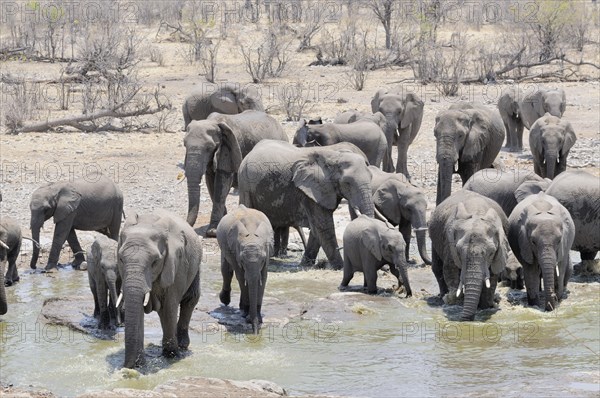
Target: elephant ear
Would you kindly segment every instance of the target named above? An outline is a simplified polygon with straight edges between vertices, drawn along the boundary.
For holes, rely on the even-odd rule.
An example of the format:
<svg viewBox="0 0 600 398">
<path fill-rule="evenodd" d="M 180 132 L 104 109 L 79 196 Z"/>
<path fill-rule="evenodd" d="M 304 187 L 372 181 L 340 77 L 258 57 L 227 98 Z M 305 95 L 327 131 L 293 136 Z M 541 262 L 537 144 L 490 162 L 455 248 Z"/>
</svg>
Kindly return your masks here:
<svg viewBox="0 0 600 398">
<path fill-rule="evenodd" d="M 301 146 L 305 146 L 307 141 L 308 131 L 307 123 L 305 119 L 301 119 L 298 129 L 293 140 L 293 143 Z"/>
<path fill-rule="evenodd" d="M 424 103 L 416 95 L 412 93 L 408 93 L 405 98 L 404 105 L 404 110 L 401 116 L 400 128 L 402 129 L 407 127 L 411 125 L 415 126 L 417 125 L 420 127 L 423 115 L 423 111 Z"/>
<path fill-rule="evenodd" d="M 533 264 L 534 257 L 526 226 L 528 214 L 527 213 L 527 209 L 524 209 L 522 213 L 520 218 L 517 223 L 519 226 L 517 236 L 519 254 L 524 262 L 528 264 Z"/>
<path fill-rule="evenodd" d="M 262 222 L 256 229 L 256 234 L 260 237 L 267 237 L 267 252 L 268 250 L 267 258 L 270 258 L 274 253 L 274 233 L 270 223 L 266 222 Z"/>
<path fill-rule="evenodd" d="M 568 122 L 566 122 L 565 131 L 565 135 L 563 143 L 563 145 L 560 152 L 561 156 L 566 156 L 575 143 L 577 139 L 576 134 L 575 134 L 571 124 Z"/>
<path fill-rule="evenodd" d="M 72 186 L 66 186 L 60 190 L 57 196 L 56 204 L 56 208 L 53 215 L 55 224 L 65 219 L 75 211 L 78 207 L 81 201 L 81 195 L 74 190 Z"/>
<path fill-rule="evenodd" d="M 378 233 L 373 229 L 368 230 L 362 232 L 360 236 L 360 241 L 363 246 L 379 261 L 383 258 L 383 254 L 381 248 L 380 241 L 380 237 Z"/>
<path fill-rule="evenodd" d="M 218 170 L 222 170 L 226 172 L 233 173 L 237 172 L 242 160 L 242 156 L 239 144 L 237 139 L 230 127 L 225 122 L 219 122 L 218 125 L 221 131 L 222 135 L 221 143 L 215 154 L 216 161 Z"/>
<path fill-rule="evenodd" d="M 167 243 L 166 241 L 167 248 L 164 260 L 164 263 L 160 278 L 160 285 L 162 288 L 166 288 L 170 286 L 175 282 L 175 278 L 179 264 L 183 261 L 185 261 L 184 251 L 186 240 L 183 232 L 169 232 L 167 236 Z"/>
<path fill-rule="evenodd" d="M 336 210 L 338 203 L 338 198 L 335 190 L 334 183 L 331 179 L 331 173 L 324 170 L 325 162 L 321 154 L 314 154 L 308 158 L 310 159 L 297 161 L 293 167 L 293 175 L 292 179 L 296 187 L 302 191 L 305 195 L 318 204 L 323 207 L 330 210 Z"/>
<path fill-rule="evenodd" d="M 489 121 L 486 121 L 483 114 L 476 110 L 467 112 L 471 116 L 467 126 L 468 130 L 467 136 L 461 153 L 461 160 L 468 162 L 477 162 L 482 155 L 485 145 L 484 141 L 487 135 L 488 135 Z"/>
<path fill-rule="evenodd" d="M 484 217 L 484 219 L 491 223 L 494 227 L 498 246 L 490 265 L 490 269 L 492 274 L 498 275 L 505 269 L 510 248 L 508 240 L 499 216 L 494 209 L 489 209 Z"/>
<path fill-rule="evenodd" d="M 525 181 L 519 185 L 519 187 L 515 190 L 514 195 L 517 201 L 520 202 L 528 196 L 536 194 L 540 192 L 544 192 L 548 188 L 549 184 L 547 181 L 542 179 L 543 180 L 533 180 Z"/>
<path fill-rule="evenodd" d="M 241 112 L 240 107 L 239 101 L 235 91 L 234 87 L 227 86 L 215 92 L 210 96 L 211 106 L 217 110 L 221 113 L 228 114 L 233 114 Z"/>
<path fill-rule="evenodd" d="M 387 89 L 379 89 L 375 94 L 371 101 L 371 105 L 372 113 L 374 113 L 378 112 L 381 99 L 381 97 L 387 93 Z"/>
<path fill-rule="evenodd" d="M 562 95 L 562 101 L 560 107 L 561 116 L 563 115 L 566 109 L 566 95 L 564 90 L 563 89 L 559 89 L 559 93 L 560 91 Z"/>
<path fill-rule="evenodd" d="M 385 217 L 389 221 L 394 225 L 398 225 L 401 218 L 401 212 L 400 208 L 398 187 L 394 180 L 390 179 L 382 184 L 375 192 L 373 196 L 373 201 L 379 210 Z"/>
</svg>

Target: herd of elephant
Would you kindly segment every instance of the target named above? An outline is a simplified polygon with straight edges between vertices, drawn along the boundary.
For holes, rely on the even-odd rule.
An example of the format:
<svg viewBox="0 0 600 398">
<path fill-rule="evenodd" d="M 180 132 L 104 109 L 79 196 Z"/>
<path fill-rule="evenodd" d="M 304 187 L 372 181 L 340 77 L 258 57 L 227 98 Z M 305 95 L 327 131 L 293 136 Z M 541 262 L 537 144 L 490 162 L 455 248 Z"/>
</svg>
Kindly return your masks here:
<svg viewBox="0 0 600 398">
<path fill-rule="evenodd" d="M 572 268 L 568 250 L 579 250 L 583 261 L 593 260 L 600 248 L 600 178 L 582 171 L 565 171 L 568 154 L 576 139 L 570 123 L 561 117 L 565 110 L 565 93 L 560 89 L 540 89 L 529 96 L 511 87 L 499 98 L 497 110 L 476 103 L 457 103 L 437 115 L 434 129 L 438 170 L 436 209 L 426 221 L 427 201 L 423 190 L 411 183 L 407 165 L 408 149 L 420 130 L 425 103 L 414 93 L 403 93 L 401 88 L 377 91 L 371 102 L 372 114 L 350 111 L 339 114 L 333 123 L 323 123 L 320 118 L 301 122 L 291 144 L 280 123 L 266 113 L 257 91 L 225 84 L 213 93 L 195 93 L 186 98 L 183 107 L 186 151 L 184 165 L 188 191 L 187 221 L 162 209 L 148 214 L 129 214 L 122 227 L 123 193 L 112 181 L 102 174 L 44 185 L 33 192 L 30 204 L 33 251 L 30 267 L 35 269 L 39 258 L 39 235 L 44 222 L 53 217 L 55 229 L 46 269 L 57 268 L 61 248 L 66 240 L 74 254 L 73 267 L 78 269 L 85 259 L 97 318 L 102 329 L 125 323 L 125 367 L 137 367 L 144 363 L 144 313 L 158 312 L 163 332 L 163 355 L 174 356 L 189 346 L 188 325 L 200 295 L 201 239 L 193 228 L 200 208 L 200 185 L 203 178 L 213 204 L 206 236 L 216 237 L 221 250 L 222 289 L 218 297 L 225 306 L 231 302 L 231 281 L 235 274 L 240 286 L 240 309 L 255 333 L 259 331 L 269 258 L 286 254 L 289 228 L 310 227 L 300 264 L 313 265 L 322 247 L 333 269 L 344 269 L 340 290 L 346 289 L 355 271 L 363 271 L 366 291 L 377 293 L 377 271 L 387 264 L 408 296 L 413 295 L 408 274 L 409 244 L 414 230 L 422 262 L 431 265 L 442 296 L 451 303 L 464 296 L 461 320 L 473 320 L 477 309 L 493 307 L 496 286 L 502 276 L 526 286 L 528 302 L 552 311 L 563 296 Z M 0 288 L 0 315 L 7 311 L 5 286 L 18 281 L 16 261 L 22 239 L 19 224 L 4 216 L 0 225 L 0 262 L 9 264 Z M 521 151 L 523 127 L 528 127 L 534 171 L 506 172 L 492 168 L 506 136 L 508 150 Z M 336 237 L 333 214 L 343 199 L 347 201 L 352 220 L 343 233 L 343 258 Z M 101 232 L 85 254 L 78 241 L 75 230 Z M 227 213 L 226 199 L 232 186 L 239 189 L 239 207 Z M 522 267 L 513 271 L 507 268 L 507 257 L 511 249 Z M 452 173 L 459 173 L 464 188 L 451 194 Z M 392 158 L 392 145 L 399 147 L 395 166 Z M 431 258 L 426 249 L 427 230 L 431 240 Z"/>
</svg>

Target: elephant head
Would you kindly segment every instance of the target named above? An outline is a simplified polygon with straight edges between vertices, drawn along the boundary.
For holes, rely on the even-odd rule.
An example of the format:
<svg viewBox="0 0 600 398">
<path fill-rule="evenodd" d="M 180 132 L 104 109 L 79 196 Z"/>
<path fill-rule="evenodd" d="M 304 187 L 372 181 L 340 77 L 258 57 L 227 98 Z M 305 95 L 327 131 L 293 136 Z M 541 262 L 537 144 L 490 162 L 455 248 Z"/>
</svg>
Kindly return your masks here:
<svg viewBox="0 0 600 398">
<path fill-rule="evenodd" d="M 209 166 L 215 171 L 220 170 L 231 173 L 237 172 L 242 159 L 242 155 L 237 138 L 229 126 L 225 123 L 212 120 L 192 121 L 188 127 L 184 142 L 186 153 L 184 164 L 188 190 L 188 209 L 187 222 L 193 227 L 198 214 L 200 199 L 200 183 Z"/>
<path fill-rule="evenodd" d="M 256 87 L 252 85 L 248 86 L 244 86 L 243 88 L 239 89 L 222 90 L 222 100 L 227 96 L 231 95 L 237 106 L 237 113 L 241 113 L 246 110 L 254 110 L 264 112 L 264 107 L 262 103 L 260 94 Z"/>
<path fill-rule="evenodd" d="M 381 112 L 385 118 L 386 122 L 383 129 L 388 140 L 398 134 L 399 130 L 404 129 L 411 126 L 410 136 L 415 137 L 422 123 L 424 102 L 415 94 L 411 93 L 405 95 L 393 94 L 386 94 L 380 97 L 377 108 L 373 110 L 373 113 Z"/>
<path fill-rule="evenodd" d="M 418 249 L 421 257 L 426 264 L 431 264 L 431 259 L 427 253 L 426 244 L 426 238 L 427 224 L 426 220 L 427 202 L 425 195 L 419 190 L 415 188 L 407 192 L 406 186 L 390 178 L 376 190 L 373 195 L 373 201 L 376 207 L 385 217 L 389 221 L 394 225 L 398 225 L 402 219 L 409 220 L 416 233 Z"/>
<path fill-rule="evenodd" d="M 97 268 L 93 272 L 95 277 L 99 277 L 104 279 L 105 285 L 108 289 L 110 301 L 115 307 L 115 319 L 118 326 L 121 323 L 120 312 L 116 307 L 118 294 L 121 289 L 121 281 L 117 267 L 117 242 L 103 235 L 99 235 L 96 240 L 92 245 L 87 259 L 88 263 L 88 272 L 94 268 Z"/>
<path fill-rule="evenodd" d="M 492 286 L 489 279 L 493 276 L 497 277 L 504 270 L 509 249 L 508 241 L 504 232 L 502 222 L 495 210 L 490 208 L 483 216 L 470 213 L 461 201 L 456 208 L 454 220 L 446 231 L 446 238 L 449 243 L 447 248 L 454 264 L 459 268 L 460 274 L 457 296 L 464 290 L 464 303 L 460 320 L 473 320 L 479 303 L 483 287 L 488 289 Z"/>
<path fill-rule="evenodd" d="M 539 164 L 539 169 L 541 177 L 546 177 L 552 179 L 558 174 L 566 169 L 566 159 L 570 150 L 575 143 L 577 138 L 571 125 L 568 121 L 547 113 L 535 122 L 531 129 L 530 136 L 530 147 L 535 158 Z"/>
<path fill-rule="evenodd" d="M 118 248 L 118 268 L 122 283 L 123 290 L 122 294 L 125 316 L 125 358 L 124 367 L 129 368 L 143 365 L 145 361 L 143 348 L 144 338 L 144 314 L 153 311 L 160 311 L 163 299 L 168 289 L 174 284 L 180 263 L 184 262 L 186 239 L 185 234 L 171 231 L 166 221 L 154 215 L 147 215 L 143 223 L 137 215 L 133 214 L 128 217 L 120 236 Z"/>
<path fill-rule="evenodd" d="M 43 226 L 44 222 L 53 217 L 55 225 L 71 216 L 78 207 L 81 201 L 81 196 L 70 183 L 50 183 L 39 188 L 34 191 L 30 202 L 30 209 L 31 213 L 30 228 L 32 232 L 32 239 L 39 243 L 40 231 Z M 34 244 L 30 267 L 35 270 L 39 256 L 39 246 Z"/>
<path fill-rule="evenodd" d="M 566 96 L 564 90 L 560 89 L 551 89 L 547 90 L 540 90 L 536 107 L 539 115 L 542 115 L 546 113 L 549 113 L 554 116 L 558 117 L 562 117 L 566 108 Z"/>
<path fill-rule="evenodd" d="M 325 129 L 318 128 L 324 124 L 315 122 L 315 120 L 309 120 L 307 123 L 306 119 L 301 120 L 293 139 L 293 144 L 301 147 L 324 146 L 330 145 L 334 143 Z M 317 120 L 321 121 L 320 118 Z"/>
</svg>

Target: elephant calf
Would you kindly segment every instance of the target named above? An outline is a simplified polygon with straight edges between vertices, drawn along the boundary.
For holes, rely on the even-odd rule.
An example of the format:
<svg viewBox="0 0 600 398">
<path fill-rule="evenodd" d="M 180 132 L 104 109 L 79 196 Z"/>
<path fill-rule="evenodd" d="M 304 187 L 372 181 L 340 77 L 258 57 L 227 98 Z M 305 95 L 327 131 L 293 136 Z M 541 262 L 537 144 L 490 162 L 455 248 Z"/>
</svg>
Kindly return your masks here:
<svg viewBox="0 0 600 398">
<path fill-rule="evenodd" d="M 567 209 L 551 196 L 541 192 L 526 198 L 517 205 L 509 218 L 509 242 L 514 255 L 522 265 L 529 306 L 539 306 L 540 273 L 542 277 L 545 300 L 544 307 L 548 312 L 555 309 L 558 301 L 562 299 L 563 293 L 572 272 L 572 266 L 569 255 L 569 251 L 575 238 L 575 227 L 572 219 Z"/>
<path fill-rule="evenodd" d="M 409 283 L 405 253 L 405 245 L 403 237 L 396 229 L 388 228 L 384 222 L 361 215 L 347 225 L 343 236 L 344 254 L 343 279 L 340 286 L 340 290 L 345 290 L 356 271 L 362 271 L 364 275 L 364 284 L 369 294 L 377 294 L 377 271 L 385 265 L 390 265 L 390 271 L 398 280 L 398 286 L 405 286 L 406 297 L 412 296 L 412 291 Z"/>
<path fill-rule="evenodd" d="M 100 329 L 107 329 L 112 326 L 118 326 L 121 322 L 120 315 L 117 305 L 117 298 L 120 292 L 121 284 L 121 280 L 118 273 L 117 264 L 117 242 L 102 235 L 98 235 L 90 247 L 87 252 L 87 269 L 90 288 L 94 298 L 94 315 L 99 321 L 98 325 Z"/>
<path fill-rule="evenodd" d="M 5 279 L 2 285 L 10 286 L 15 282 L 19 281 L 19 278 L 17 266 L 17 259 L 19 255 L 22 241 L 21 227 L 17 221 L 9 217 L 3 216 L 0 222 L 0 262 L 7 261 L 8 265 L 6 272 Z"/>
<path fill-rule="evenodd" d="M 533 158 L 534 168 L 535 173 L 542 177 L 546 177 L 552 179 L 557 175 L 566 170 L 569 151 L 575 143 L 577 138 L 571 125 L 568 121 L 547 113 L 532 124 L 529 136 L 529 143 Z"/>
<path fill-rule="evenodd" d="M 261 312 L 262 304 L 267 278 L 267 270 L 270 256 L 274 253 L 273 243 L 274 233 L 268 218 L 262 212 L 240 205 L 238 209 L 222 218 L 217 228 L 217 238 L 221 251 L 221 271 L 223 279 L 223 286 L 219 296 L 222 303 L 226 305 L 230 304 L 231 282 L 234 272 L 241 290 L 239 307 L 248 322 L 252 324 L 253 333 L 257 334 L 262 320 Z"/>
</svg>

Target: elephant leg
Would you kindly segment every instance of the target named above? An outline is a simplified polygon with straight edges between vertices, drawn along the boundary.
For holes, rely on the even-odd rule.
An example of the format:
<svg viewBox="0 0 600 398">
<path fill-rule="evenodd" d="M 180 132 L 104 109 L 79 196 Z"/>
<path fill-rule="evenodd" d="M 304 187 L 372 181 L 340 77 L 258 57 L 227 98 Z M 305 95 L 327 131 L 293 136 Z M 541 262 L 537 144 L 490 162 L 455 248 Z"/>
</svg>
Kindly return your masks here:
<svg viewBox="0 0 600 398">
<path fill-rule="evenodd" d="M 162 352 L 165 357 L 172 358 L 177 356 L 179 352 L 178 348 L 177 331 L 177 323 L 178 303 L 175 296 L 170 296 L 165 298 L 159 313 L 159 317 L 163 334 L 162 341 Z"/>
<path fill-rule="evenodd" d="M 99 310 L 99 325 L 98 323 L 100 329 L 108 329 L 110 325 L 110 316 L 107 305 L 108 296 L 107 293 L 108 288 L 103 278 L 99 278 L 96 282 L 96 293 L 98 302 Z"/>
<path fill-rule="evenodd" d="M 232 185 L 233 177 L 233 173 L 217 170 L 215 178 L 215 182 L 213 196 L 213 206 L 209 226 L 205 236 L 216 237 L 216 229 L 219 222 L 226 213 L 226 199 Z"/>
<path fill-rule="evenodd" d="M 275 237 L 274 245 L 275 255 L 279 257 L 283 257 L 287 256 L 287 250 L 289 239 L 289 227 L 281 227 L 275 228 L 274 233 Z"/>
<path fill-rule="evenodd" d="M 49 255 L 48 262 L 44 270 L 49 270 L 57 267 L 60 254 L 63 245 L 70 233 L 72 223 L 72 219 L 64 220 L 59 223 L 55 225 L 55 227 L 51 249 Z"/>
<path fill-rule="evenodd" d="M 259 293 L 257 307 L 257 314 L 259 319 L 259 323 L 262 323 L 263 321 L 261 312 L 263 299 L 264 295 L 265 286 L 266 286 L 268 270 L 266 266 L 265 265 L 261 271 L 261 281 L 262 285 L 259 288 Z"/>
<path fill-rule="evenodd" d="M 407 162 L 407 153 L 411 138 L 410 135 L 410 129 L 408 126 L 407 128 L 399 130 L 399 134 L 397 146 L 398 148 L 398 156 L 396 168 L 396 173 L 403 173 L 410 181 L 410 175 L 408 171 Z"/>
<path fill-rule="evenodd" d="M 97 290 L 96 283 L 94 279 L 90 277 L 89 280 L 90 288 L 93 296 L 94 302 L 94 310 L 93 314 L 94 318 L 98 319 L 100 314 L 100 308 L 98 300 Z"/>
<path fill-rule="evenodd" d="M 74 255 L 74 260 L 72 263 L 72 267 L 75 269 L 79 269 L 82 262 L 85 261 L 84 252 L 80 245 L 80 244 L 77 238 L 76 233 L 74 228 L 72 228 L 67 238 L 68 243 Z"/>
<path fill-rule="evenodd" d="M 199 272 L 198 272 L 188 290 L 180 303 L 180 312 L 177 324 L 177 341 L 179 349 L 186 350 L 188 349 L 190 343 L 189 332 L 189 325 L 193 311 L 199 300 L 200 295 Z"/>
<path fill-rule="evenodd" d="M 443 268 L 444 266 L 442 259 L 439 256 L 434 248 L 432 246 L 432 270 L 436 279 L 437 280 L 440 292 L 440 297 L 444 297 L 448 292 L 448 288 L 444 278 Z"/>
<path fill-rule="evenodd" d="M 206 185 L 211 201 L 214 201 L 214 195 L 215 177 L 216 175 L 214 170 L 213 169 L 213 163 L 212 161 L 208 163 L 206 173 L 206 177 L 205 179 Z"/>
<path fill-rule="evenodd" d="M 113 217 L 109 226 L 109 232 L 107 236 L 112 239 L 116 241 L 118 241 L 121 224 L 122 208 L 117 208 L 119 209 L 115 209 L 113 213 Z"/>
<path fill-rule="evenodd" d="M 518 120 L 516 123 L 516 131 L 517 147 L 519 151 L 523 151 L 523 136 L 524 126 L 522 122 L 523 121 Z"/>
<path fill-rule="evenodd" d="M 596 251 L 582 251 L 584 250 L 580 251 L 581 260 L 584 261 L 593 261 L 595 258 L 598 252 Z"/>
<path fill-rule="evenodd" d="M 316 232 L 316 236 L 334 270 L 340 270 L 343 266 L 343 261 L 340 254 L 335 233 L 335 229 L 332 212 L 307 199 L 308 203 L 309 211 L 307 211 L 311 227 L 311 235 Z"/>
<path fill-rule="evenodd" d="M 535 159 L 535 156 L 533 162 L 534 170 L 535 174 L 536 174 L 544 178 L 545 178 L 545 168 L 541 166 L 540 162 Z"/>
<path fill-rule="evenodd" d="M 387 145 L 386 151 L 383 158 L 383 171 L 392 173 L 396 170 L 394 170 L 392 155 L 393 137 L 387 137 L 386 135 Z"/>
<path fill-rule="evenodd" d="M 223 282 L 221 291 L 219 294 L 220 301 L 226 306 L 230 304 L 231 296 L 231 283 L 233 276 L 233 270 L 231 266 L 227 261 L 224 254 L 221 252 L 221 270 L 222 278 Z"/>
<path fill-rule="evenodd" d="M 506 116 L 503 115 L 502 117 L 503 119 L 503 123 L 505 128 L 506 134 L 506 146 L 507 148 L 511 148 L 512 146 L 512 139 L 511 128 L 509 124 L 510 123 L 505 120 Z"/>
<path fill-rule="evenodd" d="M 567 165 L 567 158 L 568 154 L 563 155 L 565 156 L 561 156 L 560 160 L 557 165 L 555 173 L 555 177 L 559 174 L 565 171 L 566 171 Z"/>
<path fill-rule="evenodd" d="M 524 279 L 527 293 L 528 305 L 531 306 L 539 306 L 540 304 L 539 300 L 540 284 L 540 273 L 539 266 L 536 264 L 532 265 L 528 265 L 523 267 Z"/>
<path fill-rule="evenodd" d="M 459 161 L 459 165 L 458 172 L 461 178 L 462 184 L 463 186 L 472 175 L 479 170 L 479 164 L 476 162 L 470 162 L 460 163 Z"/>
<path fill-rule="evenodd" d="M 408 220 L 402 220 L 399 225 L 399 230 L 403 237 L 406 245 L 405 250 L 405 257 L 408 262 L 409 260 L 410 248 L 411 234 L 412 230 L 410 221 Z"/>
<path fill-rule="evenodd" d="M 377 268 L 375 262 L 375 260 L 368 250 L 361 250 L 361 261 L 363 269 L 364 280 L 366 284 L 368 294 L 377 294 L 377 283 L 376 285 L 377 277 Z"/>
<path fill-rule="evenodd" d="M 249 313 L 250 308 L 249 291 L 248 287 L 246 283 L 244 271 L 240 269 L 238 272 L 236 269 L 235 275 L 239 285 L 240 289 L 240 297 L 239 308 L 241 312 L 243 317 L 246 317 Z"/>
<path fill-rule="evenodd" d="M 317 237 L 312 227 L 309 234 L 309 235 L 307 244 L 302 258 L 300 264 L 303 266 L 314 266 L 316 261 L 317 256 L 320 248 L 320 245 Z"/>
<path fill-rule="evenodd" d="M 344 258 L 343 277 L 342 281 L 340 285 L 340 290 L 345 290 L 352 279 L 354 274 L 354 267 L 350 258 L 349 254 L 350 250 L 344 250 Z"/>
<path fill-rule="evenodd" d="M 483 309 L 490 308 L 494 308 L 494 303 L 495 293 L 498 281 L 498 276 L 492 274 L 489 279 L 490 281 L 490 287 L 489 289 L 484 286 L 483 285 L 481 295 L 480 297 L 479 308 Z"/>
</svg>

